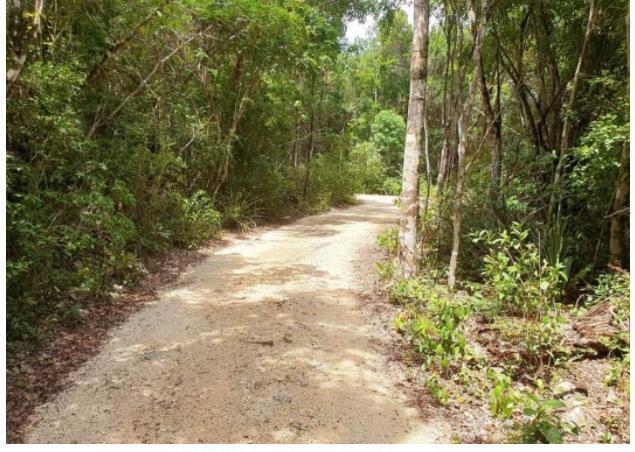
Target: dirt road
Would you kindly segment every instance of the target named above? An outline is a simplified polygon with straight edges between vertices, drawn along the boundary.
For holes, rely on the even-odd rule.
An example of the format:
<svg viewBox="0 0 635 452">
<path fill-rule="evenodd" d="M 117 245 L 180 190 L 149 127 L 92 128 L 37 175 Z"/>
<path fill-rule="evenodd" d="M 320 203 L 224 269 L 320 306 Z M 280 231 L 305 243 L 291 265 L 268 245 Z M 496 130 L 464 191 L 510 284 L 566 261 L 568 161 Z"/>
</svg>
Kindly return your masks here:
<svg viewBox="0 0 635 452">
<path fill-rule="evenodd" d="M 397 220 L 397 210 L 389 197 L 361 196 L 357 205 L 306 218 L 289 225 L 235 240 L 229 247 L 210 252 L 205 261 L 182 276 L 177 284 L 162 291 L 157 299 L 113 331 L 111 339 L 96 356 L 71 376 L 70 387 L 36 412 L 35 422 L 27 432 L 25 442 L 136 443 L 214 443 L 235 442 L 368 443 L 429 442 L 439 440 L 435 424 L 422 420 L 416 408 L 408 407 L 407 399 L 386 365 L 385 330 L 370 318 L 364 296 L 373 286 L 371 253 L 378 233 Z"/>
</svg>

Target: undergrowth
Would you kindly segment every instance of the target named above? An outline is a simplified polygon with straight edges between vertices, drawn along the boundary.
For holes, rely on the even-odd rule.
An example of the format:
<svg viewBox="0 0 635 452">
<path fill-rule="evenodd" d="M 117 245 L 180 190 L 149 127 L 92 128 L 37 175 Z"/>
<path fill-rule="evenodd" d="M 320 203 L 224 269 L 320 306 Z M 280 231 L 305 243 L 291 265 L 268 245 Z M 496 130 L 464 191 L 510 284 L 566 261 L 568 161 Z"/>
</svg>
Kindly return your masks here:
<svg viewBox="0 0 635 452">
<path fill-rule="evenodd" d="M 605 378 L 606 385 L 617 389 L 624 398 L 630 398 L 629 377 L 629 275 L 623 272 L 601 274 L 583 292 L 575 307 L 563 302 L 569 272 L 558 258 L 552 264 L 529 239 L 529 232 L 516 222 L 510 229 L 495 233 L 486 230 L 472 235 L 473 242 L 485 244 L 486 249 L 482 262 L 482 278 L 481 282 L 463 283 L 467 290 L 451 294 L 443 284 L 438 271 L 422 271 L 416 278 L 395 281 L 397 242 L 397 229 L 392 229 L 379 236 L 378 243 L 386 252 L 386 259 L 376 263 L 377 272 L 390 283 L 388 301 L 402 307 L 394 322 L 395 329 L 406 337 L 416 355 L 425 376 L 422 383 L 431 397 L 441 405 L 461 405 L 470 397 L 486 405 L 493 419 L 505 428 L 507 441 L 531 443 L 561 443 L 579 433 L 579 426 L 563 417 L 569 407 L 555 390 L 560 372 L 591 352 L 587 349 L 569 343 L 566 336 L 567 326 L 571 321 L 601 303 L 610 302 L 614 323 L 620 327 L 617 333 L 602 340 L 612 359 L 610 369 Z M 608 438 L 612 435 L 610 427 L 602 438 Z"/>
</svg>

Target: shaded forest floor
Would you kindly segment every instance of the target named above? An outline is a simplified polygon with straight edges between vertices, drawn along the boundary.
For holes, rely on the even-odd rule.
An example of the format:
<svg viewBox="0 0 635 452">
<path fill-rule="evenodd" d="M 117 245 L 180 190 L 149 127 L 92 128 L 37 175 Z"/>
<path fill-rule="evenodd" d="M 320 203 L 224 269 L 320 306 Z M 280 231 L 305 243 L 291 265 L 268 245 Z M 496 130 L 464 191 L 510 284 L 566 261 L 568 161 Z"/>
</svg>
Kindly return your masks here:
<svg viewBox="0 0 635 452">
<path fill-rule="evenodd" d="M 200 248 L 195 250 L 175 249 L 164 255 L 146 260 L 140 281 L 132 287 L 115 286 L 109 296 L 100 299 L 88 298 L 82 301 L 78 321 L 70 323 L 60 322 L 46 331 L 46 340 L 14 344 L 7 357 L 7 443 L 21 443 L 31 416 L 37 407 L 49 401 L 69 385 L 69 376 L 99 352 L 100 348 L 109 340 L 111 330 L 125 322 L 130 316 L 157 298 L 159 291 L 167 289 L 177 282 L 179 277 L 186 271 L 199 263 L 216 250 L 229 246 L 232 240 L 246 235 L 233 231 L 223 231 L 222 238 L 213 238 Z M 293 221 L 298 218 L 290 217 L 265 223 L 250 233 L 261 232 Z"/>
<path fill-rule="evenodd" d="M 155 298 L 157 289 L 169 286 L 189 267 L 201 261 L 206 256 L 199 251 L 175 250 L 155 263 L 155 267 L 143 278 L 140 285 L 134 288 L 119 287 L 106 299 L 85 303 L 80 313 L 81 317 L 76 325 L 59 325 L 48 332 L 49 341 L 44 344 L 23 344 L 17 352 L 9 353 L 7 359 L 7 442 L 11 443 L 22 442 L 25 425 L 37 406 L 46 402 L 67 386 L 69 374 L 77 369 L 98 352 L 99 348 L 108 340 L 110 330 L 123 322 L 133 313 Z M 223 245 L 222 241 L 214 240 L 209 243 L 208 247 L 215 248 Z"/>
</svg>

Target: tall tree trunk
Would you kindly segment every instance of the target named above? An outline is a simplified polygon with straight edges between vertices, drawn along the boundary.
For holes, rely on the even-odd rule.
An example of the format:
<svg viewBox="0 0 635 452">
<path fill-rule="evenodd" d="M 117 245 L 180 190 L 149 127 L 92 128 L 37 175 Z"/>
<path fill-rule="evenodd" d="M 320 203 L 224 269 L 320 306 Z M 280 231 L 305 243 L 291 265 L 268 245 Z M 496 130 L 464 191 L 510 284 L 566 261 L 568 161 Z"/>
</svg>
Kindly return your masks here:
<svg viewBox="0 0 635 452">
<path fill-rule="evenodd" d="M 452 245 L 450 260 L 448 282 L 448 289 L 454 290 L 456 282 L 456 271 L 458 263 L 458 257 L 460 246 L 460 237 L 462 225 L 462 201 L 465 173 L 465 160 L 467 133 L 465 129 L 467 126 L 466 115 L 462 114 L 457 124 L 459 139 L 457 148 L 458 162 L 457 180 L 456 184 L 454 201 L 452 213 L 452 222 L 453 226 Z"/>
<path fill-rule="evenodd" d="M 316 104 L 312 103 L 311 107 L 310 122 L 310 128 L 308 148 L 308 153 L 306 163 L 306 167 L 303 191 L 303 198 L 306 199 L 311 176 L 311 167 L 315 149 L 315 136 L 316 122 L 319 123 L 319 118 L 317 118 L 318 111 L 316 114 Z M 320 94 L 319 100 L 317 104 L 318 108 L 322 105 L 325 93 L 323 88 Z M 312 77 L 311 87 L 312 97 L 315 90 L 315 77 Z"/>
<path fill-rule="evenodd" d="M 630 150 L 629 141 L 625 141 L 622 150 L 622 158 L 620 171 L 620 175 L 616 184 L 616 190 L 613 205 L 610 229 L 609 253 L 609 264 L 616 267 L 629 268 L 630 264 L 626 250 L 626 246 L 628 239 L 626 226 L 629 216 L 627 211 L 629 204 L 628 200 L 629 196 L 630 170 L 629 153 Z M 627 65 L 630 70 L 630 11 L 626 18 L 627 42 Z"/>
<path fill-rule="evenodd" d="M 432 175 L 430 162 L 429 149 L 429 134 L 428 123 L 427 102 L 424 109 L 423 118 L 424 146 L 423 145 L 425 162 L 426 174 L 426 195 L 424 200 L 423 207 L 422 221 L 425 223 L 427 220 L 427 216 L 429 205 L 430 197 L 431 181 Z"/>
<path fill-rule="evenodd" d="M 399 265 L 401 276 L 407 278 L 412 277 L 416 270 L 416 244 L 417 224 L 419 209 L 419 170 L 423 131 L 423 115 L 425 111 L 427 74 L 428 64 L 429 22 L 429 0 L 414 0 L 414 27 L 410 73 L 410 91 L 407 126 L 404 154 L 402 186 L 400 205 L 399 246 Z"/>
<path fill-rule="evenodd" d="M 438 172 L 436 184 L 439 192 L 443 191 L 449 167 L 450 153 L 450 147 L 451 125 L 450 114 L 451 102 L 449 98 L 448 85 L 451 76 L 454 81 L 454 75 L 450 73 L 450 69 L 452 58 L 452 30 L 453 22 L 450 21 L 447 2 L 444 2 L 444 8 L 446 23 L 446 28 L 445 32 L 446 42 L 446 59 L 444 71 L 443 97 L 442 112 L 443 142 L 439 159 Z M 454 83 L 450 83 L 450 91 L 453 90 Z"/>
<path fill-rule="evenodd" d="M 442 147 L 440 155 L 438 175 L 437 176 L 437 189 L 439 193 L 444 189 L 448 171 L 449 165 L 450 155 L 450 144 L 449 140 L 450 136 L 449 124 L 445 124 L 444 127 L 444 134 Z M 445 130 L 446 128 L 449 130 Z"/>
<path fill-rule="evenodd" d="M 497 89 L 494 103 L 495 125 L 494 123 L 495 141 L 495 146 L 492 154 L 491 171 L 491 179 L 490 192 L 493 199 L 497 199 L 499 195 L 502 166 L 503 145 L 502 132 L 502 126 L 501 91 L 500 68 L 500 55 L 499 50 L 497 47 L 496 58 L 496 85 Z"/>
<path fill-rule="evenodd" d="M 625 224 L 628 218 L 628 214 L 627 210 L 628 206 L 629 188 L 629 144 L 627 140 L 623 146 L 621 168 L 620 175 L 616 184 L 616 190 L 613 204 L 610 229 L 609 255 L 609 262 L 612 266 L 623 268 L 628 266 L 628 262 L 626 262 L 626 246 L 627 240 Z"/>
<path fill-rule="evenodd" d="M 490 197 L 494 200 L 498 200 L 498 192 L 500 183 L 502 144 L 502 121 L 500 107 L 500 79 L 497 66 L 497 91 L 494 108 L 492 107 L 491 96 L 487 85 L 485 72 L 482 55 L 477 65 L 478 75 L 478 85 L 487 124 L 485 129 L 493 128 L 494 134 L 494 145 L 492 148 L 490 171 Z"/>
<path fill-rule="evenodd" d="M 298 121 L 298 117 L 296 114 L 294 125 L 294 135 L 293 146 L 292 163 L 294 168 L 297 168 L 298 164 L 298 130 L 299 126 Z"/>
<path fill-rule="evenodd" d="M 580 78 L 582 65 L 585 55 L 591 33 L 596 12 L 596 0 L 591 0 L 586 30 L 573 78 L 571 85 L 571 89 L 565 110 L 565 115 L 563 123 L 562 134 L 560 142 L 559 156 L 553 179 L 552 193 L 550 199 L 547 221 L 551 223 L 554 219 L 554 214 L 559 216 L 561 203 L 561 181 L 562 173 L 569 147 L 571 123 L 571 110 L 573 109 L 577 95 L 577 90 Z"/>
<path fill-rule="evenodd" d="M 448 280 L 448 289 L 454 290 L 456 282 L 456 272 L 460 247 L 460 240 L 462 224 L 462 199 L 465 180 L 466 166 L 465 156 L 467 151 L 467 138 L 474 93 L 478 89 L 479 79 L 479 65 L 486 22 L 487 0 L 483 0 L 480 17 L 476 30 L 473 34 L 474 47 L 472 57 L 474 64 L 474 72 L 467 96 L 464 102 L 457 124 L 459 140 L 457 148 L 458 164 L 456 188 L 452 214 L 453 230 L 452 248 L 450 260 Z M 476 19 L 476 12 L 474 0 L 470 0 L 469 9 L 469 19 L 473 26 Z"/>
<path fill-rule="evenodd" d="M 309 184 L 311 168 L 312 161 L 314 150 L 314 143 L 315 115 L 315 108 L 314 106 L 311 107 L 310 122 L 310 126 L 308 147 L 308 151 L 306 161 L 305 175 L 304 179 L 303 188 L 303 198 L 306 199 Z"/>
<path fill-rule="evenodd" d="M 454 17 L 456 27 L 455 48 L 454 53 L 456 57 L 456 66 L 453 71 L 452 91 L 451 92 L 451 112 L 450 129 L 452 134 L 450 138 L 450 149 L 452 143 L 456 142 L 458 147 L 458 128 L 456 115 L 460 116 L 462 104 L 462 95 L 465 81 L 464 72 L 459 67 L 462 55 L 464 54 L 464 28 L 462 24 L 462 18 L 459 18 L 457 10 Z M 452 172 L 458 172 L 458 156 L 456 152 L 448 152 L 448 168 L 446 176 L 446 183 Z"/>
</svg>

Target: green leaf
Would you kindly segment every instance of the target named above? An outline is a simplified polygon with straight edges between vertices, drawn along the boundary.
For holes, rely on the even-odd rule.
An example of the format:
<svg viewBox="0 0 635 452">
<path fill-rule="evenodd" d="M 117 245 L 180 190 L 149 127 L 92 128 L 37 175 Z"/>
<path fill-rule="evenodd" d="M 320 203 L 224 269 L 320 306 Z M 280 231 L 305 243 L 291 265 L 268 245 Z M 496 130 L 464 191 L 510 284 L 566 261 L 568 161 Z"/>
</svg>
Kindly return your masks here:
<svg viewBox="0 0 635 452">
<path fill-rule="evenodd" d="M 551 399 L 546 401 L 543 403 L 543 408 L 546 409 L 557 409 L 566 407 L 565 403 L 560 400 L 555 399 Z"/>
<path fill-rule="evenodd" d="M 533 416 L 536 412 L 537 411 L 532 408 L 528 407 L 525 407 L 523 410 L 523 414 L 527 416 Z"/>
<path fill-rule="evenodd" d="M 551 424 L 547 422 L 543 422 L 538 425 L 538 429 L 542 434 L 547 442 L 551 444 L 562 444 L 563 440 L 562 436 L 560 432 L 556 427 Z"/>
</svg>

